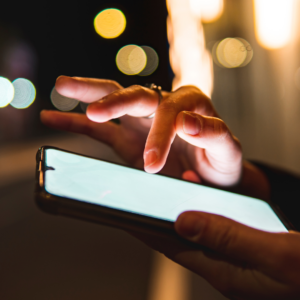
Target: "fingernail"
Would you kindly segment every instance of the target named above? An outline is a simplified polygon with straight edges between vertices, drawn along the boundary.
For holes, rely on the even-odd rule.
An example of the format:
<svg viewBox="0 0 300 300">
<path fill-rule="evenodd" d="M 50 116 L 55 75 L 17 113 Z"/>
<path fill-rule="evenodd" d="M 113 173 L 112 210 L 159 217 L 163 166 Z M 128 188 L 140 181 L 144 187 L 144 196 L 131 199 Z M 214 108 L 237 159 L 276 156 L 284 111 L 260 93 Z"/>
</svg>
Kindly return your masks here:
<svg viewBox="0 0 300 300">
<path fill-rule="evenodd" d="M 199 119 L 192 115 L 188 113 L 184 112 L 183 115 L 183 131 L 187 134 L 191 135 L 195 135 L 199 134 L 201 126 Z"/>
<path fill-rule="evenodd" d="M 192 238 L 200 234 L 204 228 L 206 224 L 206 220 L 203 218 L 197 215 L 190 213 L 187 214 L 184 214 L 179 216 L 176 222 L 176 229 L 179 234 L 184 237 L 188 238 Z"/>
<path fill-rule="evenodd" d="M 157 154 L 155 150 L 152 150 L 148 151 L 145 155 L 145 160 L 144 158 L 145 163 L 145 167 L 148 167 L 152 165 L 156 162 L 158 158 Z"/>
</svg>

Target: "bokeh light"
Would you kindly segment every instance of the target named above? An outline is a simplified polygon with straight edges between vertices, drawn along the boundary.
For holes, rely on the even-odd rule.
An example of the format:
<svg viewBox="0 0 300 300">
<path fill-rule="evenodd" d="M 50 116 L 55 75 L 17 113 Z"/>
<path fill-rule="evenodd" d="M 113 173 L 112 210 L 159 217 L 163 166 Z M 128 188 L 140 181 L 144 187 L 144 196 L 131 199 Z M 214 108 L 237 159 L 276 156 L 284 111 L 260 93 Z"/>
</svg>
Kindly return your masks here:
<svg viewBox="0 0 300 300">
<path fill-rule="evenodd" d="M 141 46 L 141 47 L 145 52 L 147 59 L 146 65 L 144 69 L 138 74 L 141 76 L 146 76 L 150 75 L 157 69 L 159 62 L 159 58 L 157 52 L 152 48 L 148 46 Z"/>
<path fill-rule="evenodd" d="M 14 95 L 14 87 L 10 81 L 6 78 L 4 77 L 0 77 L 0 108 L 5 107 L 10 104 L 10 103 L 13 99 Z"/>
<path fill-rule="evenodd" d="M 223 8 L 224 4 L 223 5 L 223 0 L 189 0 L 192 13 L 197 17 L 202 19 L 201 20 L 202 22 L 207 23 L 212 22 L 216 20 L 221 16 L 223 12 Z"/>
<path fill-rule="evenodd" d="M 217 57 L 219 62 L 224 66 L 228 68 L 234 68 L 239 66 L 245 61 L 247 54 L 246 50 L 243 43 L 240 40 L 232 38 L 226 38 L 220 42 L 216 50 Z"/>
<path fill-rule="evenodd" d="M 120 49 L 117 54 L 116 59 L 116 63 L 119 70 L 123 73 L 127 75 L 135 75 L 140 73 L 146 67 L 147 61 L 147 56 L 144 50 L 140 47 L 136 45 L 127 45 Z"/>
<path fill-rule="evenodd" d="M 212 50 L 212 55 L 215 62 L 220 66 L 227 68 L 234 68 L 246 66 L 251 60 L 253 56 L 253 51 L 251 45 L 245 40 L 241 38 L 227 38 L 215 44 Z"/>
<path fill-rule="evenodd" d="M 259 44 L 268 49 L 274 49 L 281 48 L 288 44 L 291 39 L 293 18 L 293 11 L 295 7 L 295 0 L 254 0 L 253 5 L 254 3 L 255 29 L 255 34 Z"/>
<path fill-rule="evenodd" d="M 18 109 L 23 109 L 29 107 L 34 101 L 36 97 L 36 90 L 32 82 L 26 79 L 22 78 L 17 78 L 19 79 L 14 80 L 12 84 L 13 84 L 15 91 L 14 97 L 10 104 L 12 106 Z"/>
<path fill-rule="evenodd" d="M 193 85 L 199 88 L 205 94 L 210 97 L 213 89 L 213 67 L 210 53 L 206 48 L 206 44 L 204 34 L 204 29 L 200 18 L 196 17 L 193 14 L 187 1 L 167 0 L 167 7 L 168 11 L 167 26 L 168 40 L 170 45 L 169 50 L 170 64 L 174 74 L 174 77 L 172 85 L 172 90 L 175 90 L 184 85 Z"/>
<path fill-rule="evenodd" d="M 124 15 L 120 10 L 112 8 L 108 9 L 106 9 L 102 11 L 95 17 L 94 22 L 94 26 L 97 33 L 104 38 L 108 39 L 112 39 L 117 37 L 121 35 L 125 29 L 126 25 L 126 19 Z"/>
<path fill-rule="evenodd" d="M 68 111 L 72 110 L 77 106 L 79 102 L 78 100 L 66 97 L 58 93 L 54 86 L 54 88 L 53 88 L 50 96 L 52 104 L 59 110 L 62 111 Z"/>
<path fill-rule="evenodd" d="M 253 56 L 253 50 L 250 44 L 247 40 L 240 38 L 235 38 L 241 41 L 244 45 L 245 48 L 247 52 L 246 60 L 245 58 L 244 62 L 238 67 L 243 67 L 247 65 L 252 60 Z"/>
</svg>

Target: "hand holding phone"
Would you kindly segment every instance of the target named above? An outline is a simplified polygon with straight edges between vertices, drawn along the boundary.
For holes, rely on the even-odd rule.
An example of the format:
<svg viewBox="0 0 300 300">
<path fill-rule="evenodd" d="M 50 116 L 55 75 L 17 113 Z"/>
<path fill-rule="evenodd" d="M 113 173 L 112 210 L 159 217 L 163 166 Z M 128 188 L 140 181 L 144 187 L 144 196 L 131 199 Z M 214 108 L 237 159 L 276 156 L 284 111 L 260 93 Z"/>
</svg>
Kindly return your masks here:
<svg viewBox="0 0 300 300">
<path fill-rule="evenodd" d="M 299 294 L 300 246 L 300 234 L 287 232 L 291 227 L 279 210 L 264 201 L 202 186 L 197 184 L 154 174 L 148 174 L 142 171 L 79 155 L 51 147 L 43 147 L 37 153 L 37 180 L 36 201 L 41 208 L 48 212 L 105 224 L 127 230 L 153 248 L 163 253 L 173 260 L 202 276 L 216 288 L 230 298 L 234 296 L 243 299 L 296 299 Z M 198 212 L 185 212 L 185 210 L 198 210 Z M 190 244 L 183 243 L 183 239 L 190 242 Z"/>
<path fill-rule="evenodd" d="M 176 232 L 185 239 L 201 247 L 197 249 L 188 246 L 141 234 L 133 234 L 138 238 L 154 249 L 164 254 L 172 260 L 202 277 L 229 299 L 241 299 L 248 300 L 257 299 L 261 300 L 270 299 L 299 299 L 300 291 L 300 232 L 278 233 L 273 233 L 257 230 L 223 217 L 202 212 L 185 212 L 180 215 L 175 223 Z"/>
</svg>

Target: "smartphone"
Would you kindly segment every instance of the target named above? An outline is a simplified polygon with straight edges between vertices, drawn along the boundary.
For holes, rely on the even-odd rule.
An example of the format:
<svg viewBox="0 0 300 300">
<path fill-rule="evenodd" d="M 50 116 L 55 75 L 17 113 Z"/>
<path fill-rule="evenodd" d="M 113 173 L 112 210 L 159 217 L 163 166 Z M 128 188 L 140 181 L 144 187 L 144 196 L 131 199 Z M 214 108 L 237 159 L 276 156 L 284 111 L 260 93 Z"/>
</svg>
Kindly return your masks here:
<svg viewBox="0 0 300 300">
<path fill-rule="evenodd" d="M 261 200 L 221 190 L 208 187 L 202 185 L 157 174 L 149 174 L 141 170 L 81 155 L 56 148 L 45 146 L 39 149 L 37 153 L 37 175 L 35 199 L 39 207 L 46 212 L 73 217 L 133 231 L 148 233 L 165 237 L 175 237 L 174 223 L 178 215 L 184 211 L 193 210 L 206 212 L 221 215 L 251 227 L 270 232 L 286 232 L 294 227 L 292 226 L 278 208 Z"/>
</svg>

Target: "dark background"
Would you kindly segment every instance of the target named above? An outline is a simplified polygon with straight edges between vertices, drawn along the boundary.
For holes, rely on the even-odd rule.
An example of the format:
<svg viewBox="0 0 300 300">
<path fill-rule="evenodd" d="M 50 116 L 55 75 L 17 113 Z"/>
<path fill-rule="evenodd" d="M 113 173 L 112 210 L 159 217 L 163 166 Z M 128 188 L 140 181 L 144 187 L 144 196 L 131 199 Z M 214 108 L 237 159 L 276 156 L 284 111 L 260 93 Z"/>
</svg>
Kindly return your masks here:
<svg viewBox="0 0 300 300">
<path fill-rule="evenodd" d="M 106 1 L 80 1 L 43 1 L 38 4 L 27 1 L 11 1 L 4 4 L 8 8 L 0 11 L 0 21 L 5 29 L 8 29 L 11 34 L 25 40 L 33 46 L 37 54 L 38 64 L 36 83 L 39 95 L 45 97 L 49 95 L 56 78 L 61 75 L 103 78 L 114 79 L 124 86 L 135 84 L 144 84 L 148 82 L 154 82 L 162 85 L 164 89 L 170 90 L 172 77 L 169 65 L 166 26 L 167 11 L 165 2 L 156 0 Z M 138 76 L 128 76 L 120 72 L 115 63 L 115 58 L 119 49 L 127 44 L 147 45 L 154 48 L 157 52 L 160 60 L 158 69 L 152 75 L 144 77 Z M 119 8 L 126 15 L 127 25 L 122 35 L 114 39 L 104 39 L 95 32 L 93 22 L 96 15 L 105 8 Z"/>
</svg>

